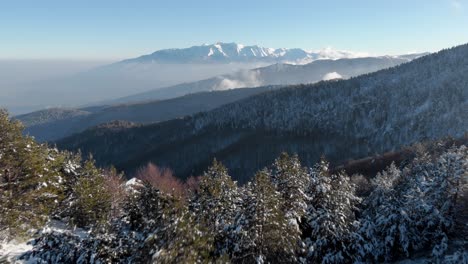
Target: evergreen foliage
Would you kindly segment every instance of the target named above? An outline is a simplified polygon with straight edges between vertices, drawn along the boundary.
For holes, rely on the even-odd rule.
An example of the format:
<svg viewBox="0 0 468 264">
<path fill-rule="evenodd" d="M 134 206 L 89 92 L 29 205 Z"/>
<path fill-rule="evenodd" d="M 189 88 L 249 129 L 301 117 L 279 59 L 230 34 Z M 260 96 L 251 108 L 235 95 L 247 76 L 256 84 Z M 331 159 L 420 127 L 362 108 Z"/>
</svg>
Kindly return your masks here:
<svg viewBox="0 0 468 264">
<path fill-rule="evenodd" d="M 238 244 L 237 251 L 234 257 L 236 261 L 250 263 L 255 262 L 259 263 L 284 262 L 293 262 L 297 261 L 296 254 L 298 242 L 297 237 L 293 235 L 296 227 L 289 224 L 285 214 L 282 210 L 284 207 L 284 203 L 281 198 L 281 194 L 277 191 L 271 180 L 271 172 L 265 169 L 257 173 L 252 183 L 247 185 L 244 198 L 243 213 L 237 221 Z"/>
<path fill-rule="evenodd" d="M 464 245 L 458 246 L 453 242 L 464 238 L 467 233 L 465 208 L 468 200 L 468 147 L 436 143 L 432 148 L 417 147 L 413 155 L 399 165 L 393 164 L 369 180 L 353 181 L 345 172 L 331 170 L 328 162 L 323 160 L 312 168 L 304 168 L 296 155 L 282 154 L 271 166 L 258 172 L 252 181 L 242 186 L 233 181 L 226 168 L 216 160 L 199 179 L 180 186 L 192 186 L 182 196 L 169 188 L 157 189 L 158 184 L 135 179 L 125 183 L 115 169 L 105 170 L 96 167 L 92 158 L 82 161 L 79 155 L 58 151 L 21 134 L 21 124 L 10 120 L 5 112 L 0 112 L 0 235 L 4 238 L 32 236 L 32 248 L 21 259 L 45 263 L 298 263 L 337 263 L 388 262 L 411 257 L 423 253 L 437 263 L 462 263 L 467 259 Z M 362 198 L 357 196 L 355 182 L 371 183 L 361 194 Z M 457 253 L 447 257 L 451 251 Z"/>
<path fill-rule="evenodd" d="M 307 256 L 308 260 L 314 263 L 342 263 L 349 262 L 354 254 L 354 250 L 352 241 L 356 223 L 355 212 L 360 199 L 355 194 L 355 186 L 350 182 L 350 178 L 343 172 L 333 173 L 329 172 L 329 163 L 323 160 L 311 170 L 311 183 L 308 190 L 309 201 L 306 218 L 306 238 L 305 240 L 308 250 Z"/>
<path fill-rule="evenodd" d="M 105 176 L 102 171 L 95 167 L 94 162 L 92 159 L 86 161 L 80 172 L 80 176 L 77 180 L 73 187 L 71 201 L 71 215 L 73 223 L 80 227 L 85 227 L 91 225 L 102 224 L 106 222 L 111 211 L 111 202 L 112 194 L 106 191 L 106 181 Z"/>
<path fill-rule="evenodd" d="M 8 114 L 0 109 L 0 235 L 11 236 L 24 235 L 29 229 L 40 227 L 47 220 L 47 216 L 55 212 L 66 194 L 66 180 L 62 172 L 64 160 L 70 157 L 65 153 L 60 153 L 55 149 L 36 143 L 33 138 L 22 136 L 23 126 L 18 122 L 9 120 Z"/>
<path fill-rule="evenodd" d="M 232 247 L 228 234 L 229 229 L 234 223 L 237 212 L 240 207 L 240 199 L 238 191 L 237 183 L 232 180 L 224 166 L 215 159 L 210 167 L 201 178 L 197 189 L 190 201 L 190 207 L 194 214 L 196 222 L 201 223 L 207 228 L 207 230 L 214 239 L 215 246 L 213 254 L 219 257 L 228 255 Z"/>
</svg>

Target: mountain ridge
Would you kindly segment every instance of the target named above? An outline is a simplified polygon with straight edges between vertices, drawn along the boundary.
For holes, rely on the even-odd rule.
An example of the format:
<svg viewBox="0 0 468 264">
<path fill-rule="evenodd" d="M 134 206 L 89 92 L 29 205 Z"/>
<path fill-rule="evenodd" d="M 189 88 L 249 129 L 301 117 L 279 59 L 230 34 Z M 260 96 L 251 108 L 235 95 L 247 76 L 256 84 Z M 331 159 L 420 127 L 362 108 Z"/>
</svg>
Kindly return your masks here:
<svg viewBox="0 0 468 264">
<path fill-rule="evenodd" d="M 468 45 L 441 51 L 392 68 L 345 80 L 329 81 L 308 85 L 297 85 L 253 96 L 194 116 L 116 132 L 102 131 L 98 136 L 89 131 L 56 142 L 60 148 L 73 150 L 80 149 L 85 153 L 92 152 L 99 164 L 113 164 L 129 173 L 149 162 L 173 169 L 180 178 L 201 173 L 214 157 L 223 162 L 239 182 L 246 182 L 254 172 L 269 163 L 283 151 L 297 153 L 306 164 L 313 165 L 323 154 L 333 162 L 340 162 L 386 152 L 425 139 L 463 135 L 468 129 Z"/>
<path fill-rule="evenodd" d="M 155 89 L 103 102 L 106 104 L 134 102 L 145 100 L 152 100 L 169 99 L 169 98 L 197 92 L 249 87 L 255 87 L 267 85 L 282 85 L 306 83 L 314 83 L 323 80 L 327 74 L 333 73 L 337 73 L 339 78 L 347 78 L 391 67 L 408 62 L 415 58 L 426 55 L 426 53 L 423 53 L 404 58 L 389 56 L 354 58 L 350 59 L 324 60 L 319 60 L 303 65 L 297 65 L 280 63 L 248 70 L 243 70 L 230 74 L 222 75 L 194 82 L 184 83 L 168 87 Z"/>
<path fill-rule="evenodd" d="M 175 48 L 159 50 L 149 54 L 130 59 L 124 60 L 118 63 L 213 63 L 253 62 L 279 63 L 306 64 L 316 60 L 369 57 L 370 54 L 362 52 L 354 52 L 342 50 L 335 50 L 331 48 L 327 48 L 313 51 L 299 48 L 267 48 L 256 45 L 251 45 L 247 46 L 242 44 L 217 42 L 213 44 L 205 44 L 198 46 L 193 46 L 186 48 Z"/>
<path fill-rule="evenodd" d="M 161 100 L 149 101 L 125 104 L 107 105 L 75 109 L 57 108 L 42 110 L 23 115 L 16 116 L 15 119 L 20 120 L 26 127 L 23 133 L 33 136 L 39 141 L 54 141 L 73 134 L 81 132 L 89 128 L 117 120 L 145 124 L 164 121 L 213 109 L 221 105 L 245 98 L 252 95 L 279 88 L 274 86 L 263 86 L 265 87 L 234 89 L 224 91 L 204 92 L 200 92 L 166 100 Z"/>
<path fill-rule="evenodd" d="M 241 47 L 237 44 L 230 43 L 225 47 L 218 45 L 226 55 L 233 53 L 234 59 L 227 57 L 216 47 L 212 45 L 198 46 L 194 51 L 189 49 L 173 49 L 164 51 L 157 51 L 151 54 L 106 65 L 68 75 L 53 77 L 15 85 L 16 89 L 10 87 L 11 92 L 0 98 L 0 104 L 18 114 L 22 114 L 50 107 L 77 107 L 95 105 L 107 100 L 116 99 L 148 91 L 206 79 L 216 76 L 231 74 L 238 71 L 247 71 L 254 68 L 264 67 L 276 63 L 284 63 L 303 64 L 320 59 L 333 59 L 362 57 L 369 54 L 333 50 L 329 49 L 313 52 L 297 49 L 276 49 L 272 49 L 250 46 Z M 210 49 L 217 50 L 218 55 L 210 54 Z M 153 60 L 154 56 L 166 59 Z"/>
<path fill-rule="evenodd" d="M 304 65 L 276 64 L 251 70 L 239 71 L 233 74 L 223 75 L 195 82 L 181 84 L 164 88 L 157 89 L 114 100 L 104 101 L 92 108 L 78 109 L 83 112 L 72 113 L 72 109 L 55 109 L 39 111 L 16 117 L 23 121 L 27 127 L 25 131 L 40 141 L 58 140 L 63 137 L 79 132 L 89 127 L 114 120 L 122 120 L 145 123 L 158 122 L 202 111 L 207 111 L 250 95 L 257 94 L 252 90 L 227 92 L 226 96 L 231 93 L 232 98 L 227 98 L 221 93 L 216 95 L 204 94 L 195 95 L 198 93 L 230 90 L 235 88 L 260 87 L 272 85 L 278 86 L 305 83 L 314 83 L 319 81 L 340 78 L 348 78 L 409 62 L 412 58 L 373 57 L 367 58 L 328 60 L 320 60 Z M 45 118 L 50 114 L 52 122 L 45 123 Z M 210 97 L 213 101 L 211 103 L 207 101 Z M 168 109 L 160 108 L 164 104 Z M 33 121 L 42 123 L 36 125 Z M 57 113 L 62 110 L 61 116 Z M 197 100 L 193 102 L 187 99 Z M 187 95 L 193 95 L 184 98 Z"/>
</svg>

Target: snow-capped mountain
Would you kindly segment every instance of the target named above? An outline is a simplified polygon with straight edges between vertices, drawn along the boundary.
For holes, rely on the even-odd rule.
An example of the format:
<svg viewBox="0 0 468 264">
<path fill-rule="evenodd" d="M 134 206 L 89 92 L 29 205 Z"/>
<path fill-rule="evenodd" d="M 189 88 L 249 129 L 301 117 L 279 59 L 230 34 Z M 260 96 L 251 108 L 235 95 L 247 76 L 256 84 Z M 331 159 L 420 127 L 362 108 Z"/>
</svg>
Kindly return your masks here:
<svg viewBox="0 0 468 264">
<path fill-rule="evenodd" d="M 131 171 L 151 161 L 163 167 L 170 167 L 181 177 L 200 174 L 214 156 L 225 164 L 240 182 L 247 179 L 243 178 L 266 166 L 282 152 L 297 153 L 309 165 L 315 164 L 323 153 L 330 161 L 337 163 L 395 150 L 424 139 L 434 139 L 448 136 L 461 137 L 467 131 L 468 117 L 466 113 L 468 108 L 468 44 L 461 46 L 429 55 L 395 67 L 345 80 L 335 80 L 306 85 L 301 85 L 270 91 L 228 104 L 207 112 L 180 119 L 113 132 L 107 129 L 86 131 L 61 140 L 57 145 L 63 149 L 74 150 L 80 149 L 85 153 L 92 153 L 98 164 L 106 165 L 113 164 L 120 169 Z"/>
<path fill-rule="evenodd" d="M 90 109 L 84 109 L 52 108 L 16 117 L 27 126 L 26 132 L 41 141 L 55 140 L 83 130 L 87 128 L 114 120 L 122 120 L 143 123 L 158 122 L 202 111 L 207 111 L 228 103 L 232 102 L 258 93 L 246 88 L 270 85 L 305 84 L 318 82 L 322 80 L 345 79 L 399 65 L 408 61 L 412 58 L 397 58 L 385 56 L 376 57 L 330 60 L 318 60 L 305 65 L 277 64 L 250 70 L 242 70 L 231 74 L 223 75 L 194 82 L 190 82 L 152 90 L 117 99 L 104 101 Z M 210 92 L 227 90 L 229 93 L 212 93 Z M 233 91 L 239 88 L 246 91 Z"/>
<path fill-rule="evenodd" d="M 280 63 L 303 64 L 309 63 L 315 60 L 322 59 L 331 59 L 352 58 L 365 57 L 370 55 L 367 53 L 335 50 L 331 48 L 327 48 L 317 51 L 313 51 L 297 48 L 287 49 L 289 48 L 267 48 L 254 45 L 250 46 L 234 43 L 225 43 L 219 42 L 214 44 L 207 44 L 180 49 L 166 49 L 157 51 L 153 53 L 136 58 L 122 61 L 122 63 L 139 63 L 143 62 L 166 63 L 218 63 L 247 62 Z"/>
<path fill-rule="evenodd" d="M 276 64 L 294 64 L 303 65 L 318 61 L 346 59 L 369 57 L 368 54 L 336 50 L 329 48 L 317 51 L 309 51 L 302 49 L 275 49 L 256 46 L 246 46 L 234 43 L 216 43 L 218 44 L 195 46 L 190 48 L 161 50 L 152 54 L 107 65 L 74 75 L 37 81 L 26 84 L 15 92 L 11 92 L 8 96 L 0 97 L 0 105 L 9 109 L 22 109 L 14 114 L 21 114 L 46 108 L 57 107 L 80 107 L 84 105 L 94 105 L 100 102 L 126 97 L 147 92 L 153 90 L 190 83 L 221 76 L 247 72 L 251 70 Z M 222 79 L 223 83 L 219 87 L 237 88 L 270 84 L 271 82 L 248 82 L 244 80 L 239 84 L 237 80 L 246 78 L 233 76 L 233 78 Z M 311 82 L 307 76 L 296 76 L 296 82 L 283 81 L 271 83 L 278 84 Z M 422 54 L 399 56 L 389 56 L 390 59 L 403 59 L 407 60 Z M 171 98 L 185 94 L 169 92 L 167 96 L 158 99 L 164 99 Z M 327 72 L 343 75 L 338 69 L 333 69 Z M 198 91 L 213 90 L 208 88 L 196 90 Z M 366 64 L 366 69 L 373 66 Z"/>
</svg>

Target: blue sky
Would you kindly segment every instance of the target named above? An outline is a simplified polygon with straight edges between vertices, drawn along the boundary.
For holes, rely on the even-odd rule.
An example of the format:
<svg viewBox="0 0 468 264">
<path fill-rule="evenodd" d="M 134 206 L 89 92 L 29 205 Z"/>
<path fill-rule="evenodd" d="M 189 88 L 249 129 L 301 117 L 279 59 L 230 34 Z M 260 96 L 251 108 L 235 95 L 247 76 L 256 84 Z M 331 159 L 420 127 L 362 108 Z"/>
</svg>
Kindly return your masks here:
<svg viewBox="0 0 468 264">
<path fill-rule="evenodd" d="M 282 1 L 244 0 L 228 1 L 224 0 L 210 1 L 206 0 L 136 1 L 105 0 L 91 1 L 6 0 L 0 2 L 0 59 L 119 59 L 137 56 L 165 48 L 179 48 L 219 41 L 258 45 L 277 48 L 282 47 L 316 49 L 327 47 L 378 54 L 393 54 L 424 51 L 433 51 L 468 42 L 468 0 L 396 0 L 388 1 L 374 0 Z"/>
</svg>

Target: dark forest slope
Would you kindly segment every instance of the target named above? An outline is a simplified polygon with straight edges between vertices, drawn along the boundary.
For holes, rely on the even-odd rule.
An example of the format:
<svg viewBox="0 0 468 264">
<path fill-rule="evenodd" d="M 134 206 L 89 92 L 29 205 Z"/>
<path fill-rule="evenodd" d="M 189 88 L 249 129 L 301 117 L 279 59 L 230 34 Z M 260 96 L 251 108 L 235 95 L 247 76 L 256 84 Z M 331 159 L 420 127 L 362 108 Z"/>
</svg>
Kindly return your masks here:
<svg viewBox="0 0 468 264">
<path fill-rule="evenodd" d="M 59 147 L 67 149 L 81 149 L 83 153 L 92 152 L 100 164 L 112 164 L 129 172 L 149 161 L 172 168 L 181 177 L 200 173 L 209 163 L 212 158 L 216 157 L 226 164 L 234 176 L 243 183 L 254 171 L 268 164 L 282 151 L 297 152 L 306 165 L 312 165 L 323 154 L 333 162 L 341 162 L 393 150 L 420 140 L 452 136 L 462 136 L 468 129 L 468 45 L 464 45 L 420 58 L 412 62 L 388 69 L 347 80 L 323 82 L 317 84 L 293 86 L 247 98 L 202 114 L 152 125 L 109 132 L 104 128 L 90 130 L 58 142 Z"/>
<path fill-rule="evenodd" d="M 276 86 L 264 86 L 266 87 L 235 89 L 223 91 L 205 92 L 201 92 L 187 95 L 172 99 L 157 101 L 148 101 L 130 104 L 122 104 L 110 106 L 98 106 L 80 109 L 64 109 L 56 108 L 43 110 L 15 117 L 19 120 L 26 126 L 25 133 L 33 136 L 40 141 L 46 141 L 57 140 L 70 135 L 84 131 L 88 128 L 116 120 L 120 120 L 145 124 L 164 121 L 213 109 L 222 105 L 254 95 L 264 92 L 279 88 Z"/>
</svg>

